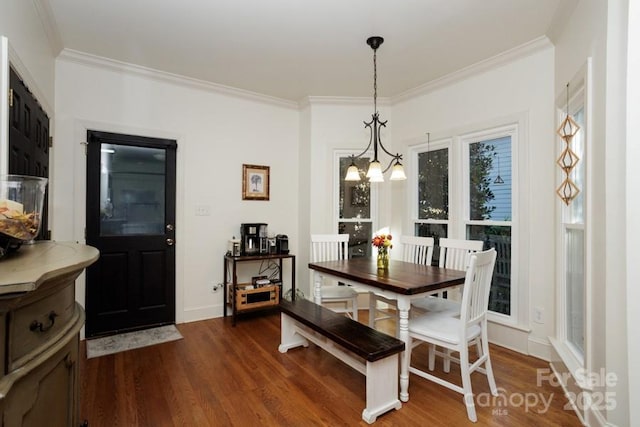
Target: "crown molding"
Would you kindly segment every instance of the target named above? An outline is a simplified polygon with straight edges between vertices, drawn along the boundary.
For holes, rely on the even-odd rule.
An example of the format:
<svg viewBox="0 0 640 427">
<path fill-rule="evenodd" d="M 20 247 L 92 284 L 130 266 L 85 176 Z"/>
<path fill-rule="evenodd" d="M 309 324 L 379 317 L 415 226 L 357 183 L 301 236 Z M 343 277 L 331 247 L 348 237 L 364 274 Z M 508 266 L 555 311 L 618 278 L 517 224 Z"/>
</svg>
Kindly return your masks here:
<svg viewBox="0 0 640 427">
<path fill-rule="evenodd" d="M 298 104 L 301 109 L 311 105 L 327 105 L 360 106 L 367 106 L 372 105 L 373 101 L 371 97 L 350 97 L 328 96 L 308 96 L 300 100 Z M 390 98 L 377 98 L 377 104 L 386 106 L 391 105 Z"/>
<path fill-rule="evenodd" d="M 547 36 L 542 36 L 528 42 L 466 67 L 401 93 L 391 98 L 392 105 L 422 95 L 429 93 L 441 88 L 464 80 L 468 78 L 494 69 L 548 48 L 553 47 L 552 43 Z"/>
<path fill-rule="evenodd" d="M 170 83 L 183 86 L 207 91 L 219 94 L 270 104 L 281 107 L 298 110 L 299 106 L 297 102 L 223 85 L 154 69 L 94 55 L 89 54 L 71 49 L 64 48 L 58 57 L 59 60 L 75 63 L 92 67 L 145 77 L 161 82 Z"/>
<path fill-rule="evenodd" d="M 33 0 L 33 3 L 40 20 L 51 50 L 54 57 L 55 57 L 62 51 L 63 47 L 62 39 L 52 10 L 50 5 L 49 0 Z"/>
</svg>

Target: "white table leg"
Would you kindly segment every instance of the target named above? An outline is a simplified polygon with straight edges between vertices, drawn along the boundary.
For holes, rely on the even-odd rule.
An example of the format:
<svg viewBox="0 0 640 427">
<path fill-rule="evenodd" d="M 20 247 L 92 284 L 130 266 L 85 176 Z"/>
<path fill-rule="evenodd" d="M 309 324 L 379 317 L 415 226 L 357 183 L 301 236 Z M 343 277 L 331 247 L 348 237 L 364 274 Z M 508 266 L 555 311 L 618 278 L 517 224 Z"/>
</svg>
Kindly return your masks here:
<svg viewBox="0 0 640 427">
<path fill-rule="evenodd" d="M 405 351 L 401 354 L 400 361 L 400 401 L 407 402 L 409 398 L 408 390 L 409 380 L 409 373 L 408 369 L 409 365 L 409 361 L 407 358 L 409 354 L 408 349 L 408 343 L 409 339 L 408 330 L 408 324 L 410 304 L 410 299 L 407 297 L 399 296 L 397 301 L 399 318 L 399 339 L 405 343 Z"/>
<path fill-rule="evenodd" d="M 323 277 L 321 273 L 317 271 L 314 271 L 314 293 L 313 291 L 314 298 L 314 302 L 320 306 L 322 302 L 321 297 L 321 286 L 323 281 Z"/>
</svg>

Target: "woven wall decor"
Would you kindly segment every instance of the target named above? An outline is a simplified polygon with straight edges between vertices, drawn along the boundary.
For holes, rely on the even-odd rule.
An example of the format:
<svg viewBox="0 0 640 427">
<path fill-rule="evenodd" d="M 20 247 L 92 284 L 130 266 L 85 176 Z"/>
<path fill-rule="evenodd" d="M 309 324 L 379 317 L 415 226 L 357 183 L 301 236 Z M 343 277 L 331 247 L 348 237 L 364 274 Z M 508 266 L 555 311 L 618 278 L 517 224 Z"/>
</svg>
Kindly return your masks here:
<svg viewBox="0 0 640 427">
<path fill-rule="evenodd" d="M 567 105 L 566 116 L 557 130 L 557 134 L 561 137 L 565 144 L 564 148 L 556 162 L 562 170 L 565 178 L 561 184 L 557 189 L 556 192 L 563 202 L 568 206 L 572 200 L 576 198 L 580 190 L 570 178 L 570 174 L 580 160 L 576 153 L 571 148 L 571 144 L 572 140 L 579 130 L 580 127 L 569 114 L 569 84 L 567 84 Z"/>
</svg>

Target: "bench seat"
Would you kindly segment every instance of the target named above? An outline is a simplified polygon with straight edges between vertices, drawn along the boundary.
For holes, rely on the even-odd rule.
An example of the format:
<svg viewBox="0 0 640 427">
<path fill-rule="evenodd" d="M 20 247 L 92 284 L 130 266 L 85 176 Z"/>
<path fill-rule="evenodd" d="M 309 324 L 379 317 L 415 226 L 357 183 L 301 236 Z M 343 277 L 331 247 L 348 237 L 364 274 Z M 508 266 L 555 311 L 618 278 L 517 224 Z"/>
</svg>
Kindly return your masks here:
<svg viewBox="0 0 640 427">
<path fill-rule="evenodd" d="M 299 298 L 293 301 L 281 300 L 279 306 L 281 313 L 281 343 L 278 350 L 283 353 L 298 346 L 307 347 L 309 340 L 366 376 L 366 406 L 361 417 L 368 423 L 373 423 L 379 415 L 392 409 L 401 409 L 401 403 L 398 397 L 398 375 L 399 355 L 405 348 L 404 342 L 305 299 Z"/>
</svg>

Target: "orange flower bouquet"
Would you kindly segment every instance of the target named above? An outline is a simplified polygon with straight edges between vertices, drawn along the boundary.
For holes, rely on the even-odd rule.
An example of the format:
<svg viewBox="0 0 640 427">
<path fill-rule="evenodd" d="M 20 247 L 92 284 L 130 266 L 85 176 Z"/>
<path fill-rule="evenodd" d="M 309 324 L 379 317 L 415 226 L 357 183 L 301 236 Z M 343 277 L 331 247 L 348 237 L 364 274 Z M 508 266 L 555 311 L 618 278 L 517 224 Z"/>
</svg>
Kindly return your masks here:
<svg viewBox="0 0 640 427">
<path fill-rule="evenodd" d="M 378 252 L 377 257 L 377 268 L 384 270 L 388 269 L 389 261 L 389 250 L 393 247 L 392 242 L 392 234 L 381 234 L 379 235 L 375 235 L 372 240 L 372 245 L 376 247 Z"/>
</svg>

